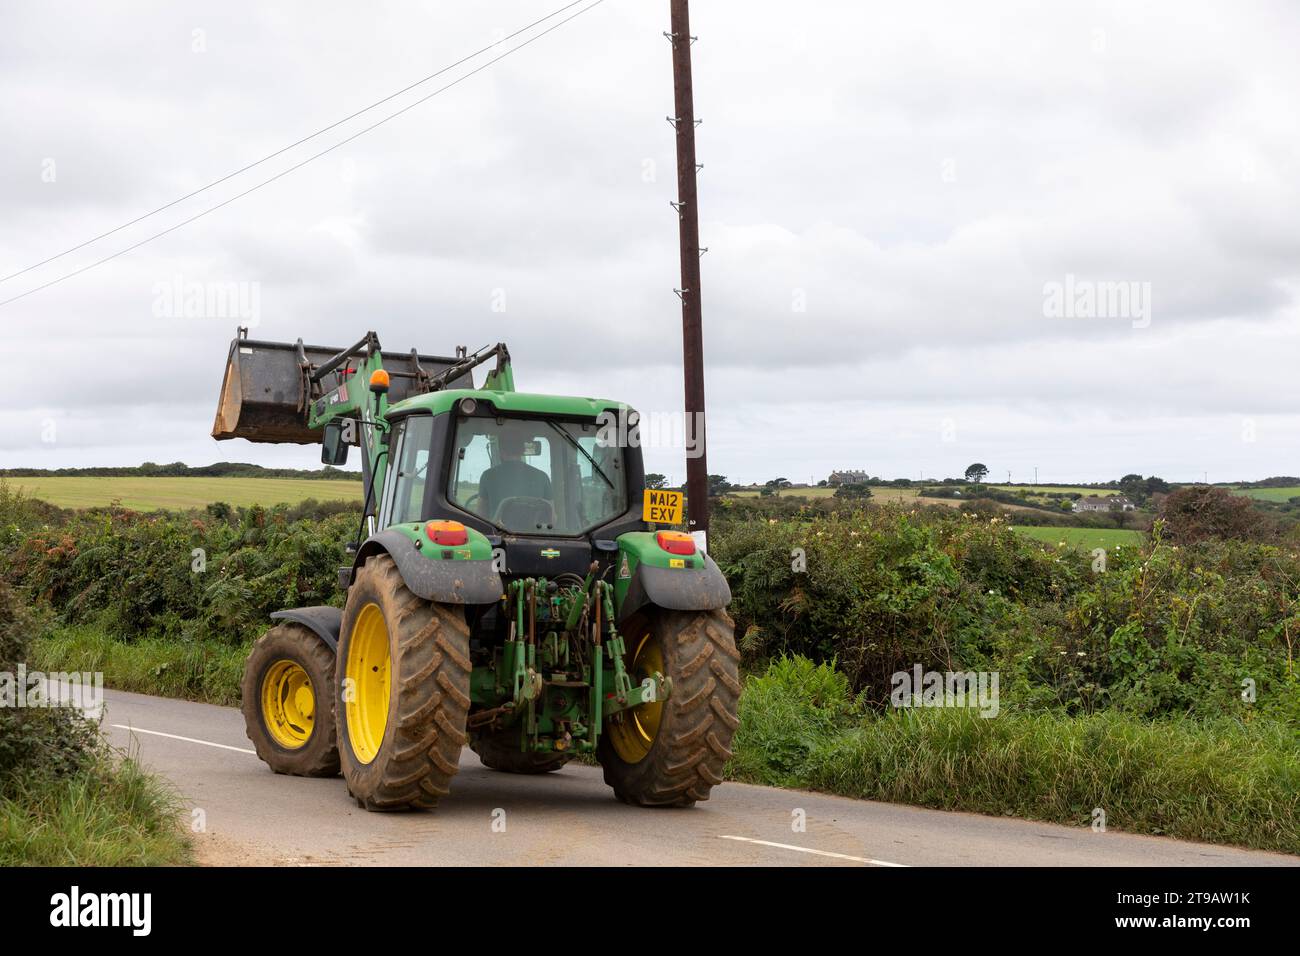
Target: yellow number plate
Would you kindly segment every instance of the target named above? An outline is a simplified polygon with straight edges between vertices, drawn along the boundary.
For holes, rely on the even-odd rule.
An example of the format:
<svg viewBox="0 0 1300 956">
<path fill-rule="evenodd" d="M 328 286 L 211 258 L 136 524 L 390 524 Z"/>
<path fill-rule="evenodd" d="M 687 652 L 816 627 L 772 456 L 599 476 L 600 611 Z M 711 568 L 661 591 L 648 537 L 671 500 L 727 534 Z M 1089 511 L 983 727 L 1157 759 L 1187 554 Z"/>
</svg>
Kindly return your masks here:
<svg viewBox="0 0 1300 956">
<path fill-rule="evenodd" d="M 643 520 L 647 522 L 666 524 L 677 524 L 681 522 L 683 509 L 683 492 L 648 488 L 644 491 L 643 510 Z"/>
</svg>

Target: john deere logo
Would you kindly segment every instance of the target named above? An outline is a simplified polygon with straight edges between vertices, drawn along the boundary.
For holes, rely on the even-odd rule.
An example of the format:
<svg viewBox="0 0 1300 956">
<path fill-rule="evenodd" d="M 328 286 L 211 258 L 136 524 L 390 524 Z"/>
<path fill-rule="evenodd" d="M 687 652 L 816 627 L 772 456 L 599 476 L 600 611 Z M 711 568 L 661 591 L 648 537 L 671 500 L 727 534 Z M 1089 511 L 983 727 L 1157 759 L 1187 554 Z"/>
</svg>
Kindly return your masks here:
<svg viewBox="0 0 1300 956">
<path fill-rule="evenodd" d="M 553 548 L 545 548 L 540 551 L 541 556 L 548 559 L 556 558 L 560 556 L 560 551 Z"/>
</svg>

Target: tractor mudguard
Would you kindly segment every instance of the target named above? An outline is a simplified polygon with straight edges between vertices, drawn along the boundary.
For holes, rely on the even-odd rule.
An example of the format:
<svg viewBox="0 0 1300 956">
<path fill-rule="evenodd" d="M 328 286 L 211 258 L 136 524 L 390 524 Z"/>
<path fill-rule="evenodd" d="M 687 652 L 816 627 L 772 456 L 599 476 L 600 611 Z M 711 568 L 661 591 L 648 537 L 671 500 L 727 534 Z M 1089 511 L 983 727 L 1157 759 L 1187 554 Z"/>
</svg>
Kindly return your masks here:
<svg viewBox="0 0 1300 956">
<path fill-rule="evenodd" d="M 707 554 L 703 556 L 704 567 L 690 570 L 657 567 L 644 563 L 638 564 L 619 610 L 618 618 L 620 624 L 645 605 L 650 604 L 670 610 L 711 610 L 724 608 L 731 602 L 731 593 L 725 577 L 715 562 Z"/>
<path fill-rule="evenodd" d="M 341 627 L 342 609 L 329 606 L 314 606 L 294 609 L 285 609 L 274 612 L 269 616 L 273 619 L 289 621 L 303 625 L 315 633 L 333 652 L 337 652 L 338 637 Z"/>
<path fill-rule="evenodd" d="M 378 553 L 387 553 L 392 557 L 406 585 L 416 596 L 429 601 L 451 604 L 492 604 L 502 599 L 504 585 L 491 559 L 470 559 L 442 560 L 441 549 L 428 556 L 416 547 L 413 539 L 392 527 L 369 538 L 359 550 L 350 577 L 355 580 L 356 571 L 369 558 Z"/>
</svg>

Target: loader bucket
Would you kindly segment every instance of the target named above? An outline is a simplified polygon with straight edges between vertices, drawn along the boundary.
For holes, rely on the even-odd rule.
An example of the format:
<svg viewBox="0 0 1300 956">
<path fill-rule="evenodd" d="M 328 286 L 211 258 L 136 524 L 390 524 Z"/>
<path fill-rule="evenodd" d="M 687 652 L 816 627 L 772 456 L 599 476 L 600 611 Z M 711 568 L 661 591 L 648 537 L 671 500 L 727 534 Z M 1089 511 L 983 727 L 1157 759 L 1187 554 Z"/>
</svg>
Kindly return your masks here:
<svg viewBox="0 0 1300 956">
<path fill-rule="evenodd" d="M 307 427 L 308 403 L 342 382 L 339 372 L 330 373 L 319 383 L 313 383 L 309 376 L 344 350 L 335 348 L 237 338 L 231 343 L 212 434 L 215 439 L 243 438 L 252 442 L 309 444 L 321 441 L 321 432 Z M 391 378 L 389 401 L 394 403 L 423 390 L 420 383 L 421 376 L 440 372 L 456 363 L 454 358 L 383 351 L 383 364 Z M 472 377 L 468 373 L 451 382 L 448 387 L 473 388 Z"/>
</svg>

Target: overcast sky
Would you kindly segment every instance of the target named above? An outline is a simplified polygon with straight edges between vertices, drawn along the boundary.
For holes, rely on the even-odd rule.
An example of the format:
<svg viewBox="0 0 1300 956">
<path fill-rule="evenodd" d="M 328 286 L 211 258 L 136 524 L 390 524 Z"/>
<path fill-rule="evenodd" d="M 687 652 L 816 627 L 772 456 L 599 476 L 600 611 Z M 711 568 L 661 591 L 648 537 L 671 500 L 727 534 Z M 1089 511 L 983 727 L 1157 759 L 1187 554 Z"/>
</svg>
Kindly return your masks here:
<svg viewBox="0 0 1300 956">
<path fill-rule="evenodd" d="M 1300 368 L 1299 9 L 1295 3 L 885 3 L 700 0 L 692 8 L 699 152 L 710 470 L 741 481 L 821 478 L 838 466 L 888 476 L 952 476 L 981 460 L 1002 480 L 1105 480 L 1132 471 L 1186 481 L 1300 473 L 1296 372 Z M 610 0 L 443 94 L 261 190 L 116 260 L 0 308 L 6 366 L 0 378 L 0 468 L 227 461 L 317 467 L 318 448 L 213 441 L 209 435 L 227 347 L 241 316 L 174 314 L 158 303 L 164 287 L 242 283 L 256 308 L 254 337 L 345 346 L 373 328 L 389 348 L 441 352 L 506 340 L 520 389 L 619 398 L 648 413 L 681 409 L 680 332 L 670 58 L 666 0 Z M 176 198 L 377 100 L 562 5 L 563 1 L 451 3 L 31 2 L 4 4 L 0 29 L 0 276 L 23 268 Z M 252 186 L 476 66 L 481 59 L 147 221 L 0 285 L 6 299 L 108 255 Z M 682 451 L 652 448 L 646 466 L 682 480 Z M 1087 293 L 1124 282 L 1128 304 L 1088 309 Z"/>
</svg>

